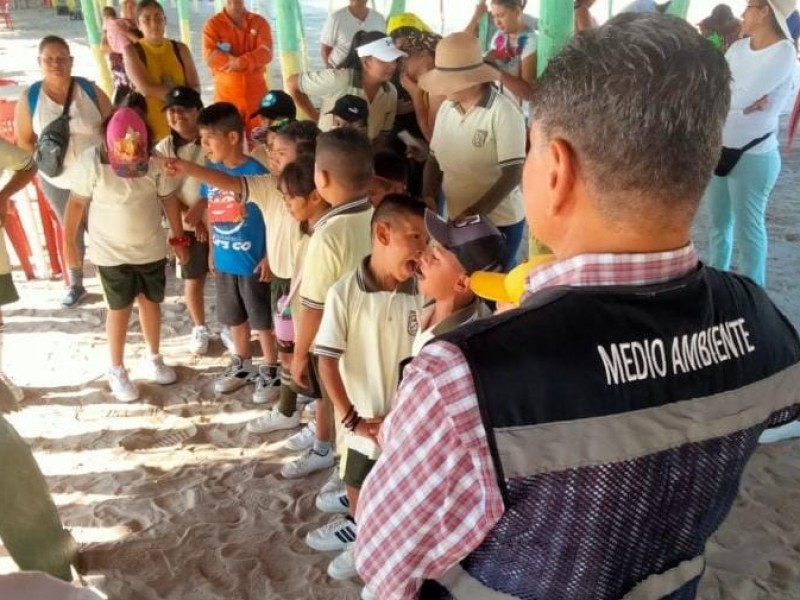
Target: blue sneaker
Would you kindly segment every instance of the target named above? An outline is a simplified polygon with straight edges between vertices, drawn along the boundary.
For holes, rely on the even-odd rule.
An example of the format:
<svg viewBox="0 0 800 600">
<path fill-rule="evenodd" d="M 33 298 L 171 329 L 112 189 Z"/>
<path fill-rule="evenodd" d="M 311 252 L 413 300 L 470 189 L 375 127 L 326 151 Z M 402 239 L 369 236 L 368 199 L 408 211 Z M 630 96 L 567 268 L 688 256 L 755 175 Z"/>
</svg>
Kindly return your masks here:
<svg viewBox="0 0 800 600">
<path fill-rule="evenodd" d="M 61 302 L 62 306 L 66 308 L 72 308 L 78 305 L 88 294 L 87 290 L 82 286 L 71 286 L 64 297 Z"/>
</svg>

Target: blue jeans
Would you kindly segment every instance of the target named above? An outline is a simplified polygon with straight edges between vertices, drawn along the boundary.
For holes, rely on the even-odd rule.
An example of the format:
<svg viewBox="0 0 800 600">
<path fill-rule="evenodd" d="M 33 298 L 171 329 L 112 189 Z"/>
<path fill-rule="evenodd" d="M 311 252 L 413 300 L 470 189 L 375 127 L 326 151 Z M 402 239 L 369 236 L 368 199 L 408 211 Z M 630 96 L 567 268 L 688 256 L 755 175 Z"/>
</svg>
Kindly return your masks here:
<svg viewBox="0 0 800 600">
<path fill-rule="evenodd" d="M 517 257 L 522 240 L 526 221 L 522 220 L 515 224 L 507 226 L 498 227 L 499 231 L 504 235 L 506 242 L 507 254 L 507 261 L 504 269 L 507 273 L 517 265 Z"/>
<path fill-rule="evenodd" d="M 709 265 L 722 270 L 730 270 L 735 245 L 738 255 L 738 271 L 763 286 L 766 278 L 767 238 L 765 218 L 766 206 L 781 169 L 780 152 L 776 149 L 767 153 L 759 154 L 745 153 L 727 177 L 713 176 L 705 195 L 710 210 Z"/>
</svg>

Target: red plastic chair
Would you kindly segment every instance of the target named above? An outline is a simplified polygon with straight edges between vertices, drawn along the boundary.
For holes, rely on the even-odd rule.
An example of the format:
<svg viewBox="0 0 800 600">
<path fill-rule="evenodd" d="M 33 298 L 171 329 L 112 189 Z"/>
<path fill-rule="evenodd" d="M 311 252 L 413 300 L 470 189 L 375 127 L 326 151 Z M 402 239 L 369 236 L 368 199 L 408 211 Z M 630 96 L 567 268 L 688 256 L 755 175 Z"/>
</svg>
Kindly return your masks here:
<svg viewBox="0 0 800 600">
<path fill-rule="evenodd" d="M 0 19 L 3 19 L 7 29 L 13 29 L 12 15 L 11 12 L 10 0 L 0 0 Z"/>
</svg>

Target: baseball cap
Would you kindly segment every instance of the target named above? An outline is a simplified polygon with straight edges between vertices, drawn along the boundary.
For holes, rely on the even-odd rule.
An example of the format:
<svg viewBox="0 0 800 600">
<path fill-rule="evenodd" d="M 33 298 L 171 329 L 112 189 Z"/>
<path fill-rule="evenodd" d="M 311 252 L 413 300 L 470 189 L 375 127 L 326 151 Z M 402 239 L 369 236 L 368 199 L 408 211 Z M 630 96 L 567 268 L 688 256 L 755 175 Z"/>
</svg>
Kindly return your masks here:
<svg viewBox="0 0 800 600">
<path fill-rule="evenodd" d="M 507 304 L 519 305 L 525 290 L 526 281 L 530 272 L 535 269 L 551 263 L 556 259 L 552 254 L 535 256 L 511 270 L 508 274 L 495 272 L 479 271 L 472 273 L 470 277 L 470 288 L 478 296 L 487 300 Z"/>
<path fill-rule="evenodd" d="M 393 42 L 392 38 L 385 37 L 363 45 L 357 48 L 357 54 L 360 58 L 373 57 L 385 62 L 393 62 L 399 59 L 407 56 L 407 54 L 398 49 Z"/>
<path fill-rule="evenodd" d="M 454 253 L 468 275 L 478 271 L 496 272 L 502 270 L 505 262 L 507 253 L 505 239 L 501 232 L 484 216 L 479 214 L 454 221 L 445 219 L 430 210 L 426 210 L 425 217 L 426 228 L 431 238 L 448 250 Z"/>
<path fill-rule="evenodd" d="M 122 107 L 115 111 L 108 123 L 106 138 L 109 161 L 112 169 L 117 176 L 125 178 L 141 177 L 147 174 L 148 168 L 149 151 L 147 127 L 139 113 L 129 107 Z"/>
<path fill-rule="evenodd" d="M 269 119 L 296 119 L 296 106 L 294 101 L 289 94 L 281 90 L 270 90 L 262 99 L 259 108 L 250 117 L 260 116 Z"/>
<path fill-rule="evenodd" d="M 367 101 L 358 96 L 352 95 L 346 95 L 337 99 L 332 110 L 326 113 L 337 116 L 350 123 L 358 121 L 367 121 L 369 114 L 369 107 Z"/>
<path fill-rule="evenodd" d="M 797 0 L 767 0 L 767 4 L 770 6 L 785 37 L 789 40 L 793 39 L 789 25 L 787 21 L 793 11 L 797 9 Z"/>
<path fill-rule="evenodd" d="M 203 105 L 200 94 L 193 88 L 185 86 L 178 86 L 169 91 L 165 99 L 165 103 L 162 110 L 166 110 L 171 107 L 176 106 L 187 108 L 193 108 L 202 109 Z"/>
</svg>

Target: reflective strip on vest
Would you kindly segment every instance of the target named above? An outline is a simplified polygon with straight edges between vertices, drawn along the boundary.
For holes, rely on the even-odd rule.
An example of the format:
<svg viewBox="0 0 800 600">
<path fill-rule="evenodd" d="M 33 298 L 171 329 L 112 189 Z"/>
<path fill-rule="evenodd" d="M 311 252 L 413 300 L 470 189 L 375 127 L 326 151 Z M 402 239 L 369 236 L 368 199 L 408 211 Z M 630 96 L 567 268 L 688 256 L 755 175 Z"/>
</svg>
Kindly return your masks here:
<svg viewBox="0 0 800 600">
<path fill-rule="evenodd" d="M 515 597 L 506 594 L 487 587 L 478 580 L 469 575 L 459 564 L 457 564 L 436 581 L 448 590 L 453 597 L 457 600 L 515 600 Z"/>
<path fill-rule="evenodd" d="M 703 572 L 705 567 L 705 559 L 702 555 L 683 562 L 675 567 L 664 572 L 650 576 L 635 586 L 622 600 L 656 600 L 666 597 L 680 589 L 684 585 L 700 576 Z"/>
</svg>

